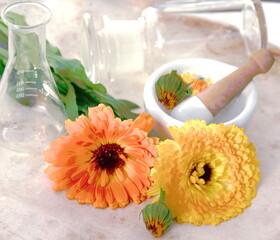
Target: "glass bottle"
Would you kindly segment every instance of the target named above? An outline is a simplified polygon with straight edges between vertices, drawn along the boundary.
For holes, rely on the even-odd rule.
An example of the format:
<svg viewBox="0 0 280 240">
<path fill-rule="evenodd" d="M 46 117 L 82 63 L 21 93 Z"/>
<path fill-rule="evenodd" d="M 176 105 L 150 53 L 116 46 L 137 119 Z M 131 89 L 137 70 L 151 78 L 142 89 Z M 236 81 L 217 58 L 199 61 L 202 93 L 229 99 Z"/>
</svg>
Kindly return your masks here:
<svg viewBox="0 0 280 240">
<path fill-rule="evenodd" d="M 260 0 L 167 0 L 158 2 L 142 10 L 141 15 L 136 19 L 113 19 L 106 15 L 102 16 L 102 26 L 96 27 L 93 17 L 88 13 L 84 15 L 83 24 L 82 60 L 90 79 L 94 82 L 103 82 L 108 79 L 112 81 L 118 78 L 123 79 L 127 74 L 145 71 L 149 73 L 161 65 L 170 61 L 178 59 L 198 57 L 210 58 L 238 66 L 242 64 L 253 51 L 267 47 L 267 34 L 264 14 Z"/>
<path fill-rule="evenodd" d="M 0 122 L 0 144 L 10 149 L 21 152 L 39 152 L 44 150 L 51 141 L 64 132 L 64 121 L 66 117 L 66 113 L 63 105 L 58 96 L 58 92 L 46 58 L 46 25 L 49 21 L 51 16 L 50 10 L 45 6 L 39 3 L 25 2 L 20 2 L 7 6 L 2 12 L 2 19 L 7 25 L 9 30 L 8 39 L 8 48 L 9 58 L 2 77 L 0 85 L 0 103 L 1 107 Z"/>
</svg>

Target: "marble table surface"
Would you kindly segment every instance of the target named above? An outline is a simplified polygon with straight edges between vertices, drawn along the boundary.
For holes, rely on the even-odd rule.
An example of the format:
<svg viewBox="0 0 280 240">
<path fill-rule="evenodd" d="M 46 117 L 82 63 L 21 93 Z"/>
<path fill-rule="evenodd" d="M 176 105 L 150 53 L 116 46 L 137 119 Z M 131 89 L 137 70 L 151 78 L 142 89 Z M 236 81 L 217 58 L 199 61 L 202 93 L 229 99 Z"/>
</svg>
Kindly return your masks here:
<svg viewBox="0 0 280 240">
<path fill-rule="evenodd" d="M 52 183 L 43 172 L 47 165 L 44 161 L 42 153 L 30 154 L 12 152 L 0 146 L 0 240 L 107 240 L 111 239 L 118 240 L 124 239 L 137 240 L 153 239 L 152 235 L 146 230 L 139 214 L 148 201 L 139 205 L 131 204 L 124 209 L 110 210 L 95 209 L 89 205 L 80 205 L 75 201 L 69 201 L 66 197 L 64 192 L 55 192 L 51 189 Z M 259 94 L 259 101 L 258 108 L 246 132 L 250 140 L 256 146 L 262 177 L 259 184 L 256 198 L 252 200 L 252 205 L 241 215 L 217 226 L 196 226 L 188 224 L 175 224 L 161 239 L 195 240 L 280 240 L 280 148 L 279 136 L 280 132 L 279 83 L 280 69 L 280 61 L 276 57 L 276 62 L 268 74 L 255 78 Z M 117 18 L 128 15 L 132 17 L 138 16 L 141 9 L 156 1 L 148 0 L 141 1 L 133 0 L 40 0 L 52 10 L 53 18 L 47 29 L 47 38 L 55 45 L 59 47 L 65 57 L 74 58 L 80 58 L 80 37 L 82 14 L 88 12 L 100 16 L 108 13 Z M 129 90 L 120 91 L 113 83 L 104 83 L 108 88 L 110 94 L 134 101 L 142 106 L 142 90 L 148 74 L 143 72 L 130 82 L 123 81 Z M 268 28 L 271 41 L 274 45 L 269 45 L 273 50 L 279 53 L 277 46 L 280 42 L 279 26 L 273 24 L 279 22 L 280 4 L 272 3 L 265 3 L 264 7 L 267 17 Z M 15 1 L 1 0 L 0 9 Z"/>
</svg>

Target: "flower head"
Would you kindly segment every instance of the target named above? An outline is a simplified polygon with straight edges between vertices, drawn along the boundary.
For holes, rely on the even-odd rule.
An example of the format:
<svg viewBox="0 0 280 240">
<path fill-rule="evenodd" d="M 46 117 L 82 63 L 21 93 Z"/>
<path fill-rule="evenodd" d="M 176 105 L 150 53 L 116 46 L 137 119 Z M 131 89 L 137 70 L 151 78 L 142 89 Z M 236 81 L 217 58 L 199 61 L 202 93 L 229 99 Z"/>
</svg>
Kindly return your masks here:
<svg viewBox="0 0 280 240">
<path fill-rule="evenodd" d="M 233 125 L 229 126 L 210 124 L 208 127 L 204 121 L 196 120 L 192 120 L 185 123 L 181 128 L 175 127 L 170 127 L 169 130 L 174 140 L 169 139 L 162 142 L 157 146 L 159 156 L 154 165 L 154 169 L 152 169 L 152 176 L 155 182 L 153 187 L 147 191 L 149 195 L 153 195 L 158 194 L 161 188 L 166 192 L 165 201 L 177 222 L 181 223 L 185 222 L 192 223 L 196 225 L 207 224 L 211 224 L 216 225 L 242 213 L 246 207 L 250 206 L 252 200 L 256 194 L 256 184 L 260 178 L 260 173 L 253 144 L 249 142 L 243 130 Z"/>
<path fill-rule="evenodd" d="M 210 78 L 205 78 L 201 76 L 198 76 L 194 74 L 191 74 L 187 72 L 188 73 L 184 73 L 181 75 L 184 82 L 188 85 L 187 90 L 188 91 L 192 90 L 191 93 L 191 95 L 196 95 L 200 92 L 204 91 L 205 89 L 211 85 L 212 85 L 212 79 Z"/>
<path fill-rule="evenodd" d="M 181 74 L 183 81 L 187 84 L 191 84 L 196 78 L 195 74 L 192 74 L 188 72 Z"/>
<path fill-rule="evenodd" d="M 88 203 L 97 208 L 104 208 L 109 207 L 113 209 L 126 206 L 130 202 L 140 203 L 146 199 L 146 190 L 151 186 L 150 170 L 154 164 L 154 159 L 157 155 L 155 145 L 158 140 L 147 136 L 147 134 L 153 127 L 154 121 L 149 114 L 143 113 L 134 121 L 130 119 L 123 121 L 115 117 L 112 109 L 101 104 L 96 107 L 89 108 L 88 117 L 81 115 L 74 121 L 66 120 L 65 127 L 69 135 L 67 136 L 60 136 L 57 140 L 52 142 L 49 148 L 45 152 L 45 161 L 51 164 L 45 171 L 54 182 L 54 190 L 59 190 L 68 189 L 67 194 L 67 199 L 76 199 L 80 204 L 84 204 Z"/>
<path fill-rule="evenodd" d="M 162 190 L 160 193 L 160 197 L 159 201 L 152 204 L 148 204 L 142 211 L 143 220 L 148 230 L 151 231 L 155 238 L 158 238 L 164 234 L 164 233 L 170 226 L 173 222 L 172 220 L 172 216 L 171 212 L 168 208 L 165 203 L 164 198 L 165 193 Z"/>
<path fill-rule="evenodd" d="M 193 91 L 192 95 L 195 95 L 199 93 L 200 92 L 204 91 L 208 86 L 207 82 L 205 80 L 199 79 L 195 79 L 197 80 L 194 80 L 192 84 L 190 86 L 191 89 L 192 87 Z"/>
<path fill-rule="evenodd" d="M 184 82 L 182 77 L 178 74 L 176 70 L 171 71 L 173 72 L 164 75 L 160 77 L 157 81 L 155 86 L 156 88 L 156 92 L 159 102 L 161 102 L 167 110 L 170 110 L 174 108 L 177 104 L 181 100 L 186 97 L 186 85 Z"/>
</svg>

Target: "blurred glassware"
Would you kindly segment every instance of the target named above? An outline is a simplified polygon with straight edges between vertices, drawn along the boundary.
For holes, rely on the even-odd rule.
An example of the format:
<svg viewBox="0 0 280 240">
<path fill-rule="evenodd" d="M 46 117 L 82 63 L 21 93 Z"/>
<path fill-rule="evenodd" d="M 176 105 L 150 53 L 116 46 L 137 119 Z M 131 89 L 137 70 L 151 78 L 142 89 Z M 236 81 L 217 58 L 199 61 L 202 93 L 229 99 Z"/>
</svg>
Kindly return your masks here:
<svg viewBox="0 0 280 240">
<path fill-rule="evenodd" d="M 113 20 L 108 16 L 103 16 L 103 28 L 95 29 L 93 17 L 87 12 L 84 17 L 82 34 L 83 38 L 82 47 L 82 61 L 90 78 L 95 82 L 106 80 L 113 80 L 127 73 L 136 73 L 144 70 L 150 73 L 159 66 L 165 63 L 176 59 L 198 57 L 205 57 L 227 62 L 239 67 L 251 53 L 261 48 L 267 48 L 267 32 L 265 18 L 260 0 L 170 0 L 160 2 L 144 9 L 139 19 L 119 20 Z"/>
<path fill-rule="evenodd" d="M 24 2 L 19 2 L 8 6 L 2 11 L 2 19 L 8 26 L 9 30 L 8 41 L 9 39 L 8 48 L 9 58 L 2 77 L 0 87 L 0 103 L 1 107 L 0 124 L 0 144 L 10 149 L 21 152 L 36 152 L 43 151 L 51 141 L 64 132 L 64 122 L 66 115 L 64 107 L 58 96 L 57 89 L 46 58 L 46 43 L 45 28 L 51 17 L 51 13 L 49 9 L 40 3 Z"/>
<path fill-rule="evenodd" d="M 108 15 L 103 16 L 103 28 L 97 31 L 94 24 L 92 17 L 88 12 L 83 15 L 82 42 L 82 62 L 89 78 L 96 83 L 101 81 L 101 79 L 110 79 L 110 81 L 114 81 L 115 77 L 119 74 L 124 74 L 128 72 L 135 72 L 144 70 L 145 53 L 143 44 L 143 25 L 141 19 L 135 20 L 111 20 Z"/>
</svg>

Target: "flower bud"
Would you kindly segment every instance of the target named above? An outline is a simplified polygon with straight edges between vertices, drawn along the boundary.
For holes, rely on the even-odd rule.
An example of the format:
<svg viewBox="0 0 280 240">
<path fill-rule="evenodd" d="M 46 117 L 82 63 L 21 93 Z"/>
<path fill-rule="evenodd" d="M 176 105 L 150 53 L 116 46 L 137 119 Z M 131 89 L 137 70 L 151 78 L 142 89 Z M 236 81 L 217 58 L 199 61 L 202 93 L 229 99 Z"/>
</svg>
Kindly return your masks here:
<svg viewBox="0 0 280 240">
<path fill-rule="evenodd" d="M 172 216 L 171 212 L 164 202 L 162 195 L 164 195 L 162 190 L 161 195 L 161 197 L 159 201 L 155 203 L 147 205 L 142 211 L 142 213 L 143 219 L 147 229 L 152 232 L 153 236 L 156 238 L 158 238 L 164 234 L 164 233 L 169 227 L 173 222 L 172 220 Z"/>
</svg>

